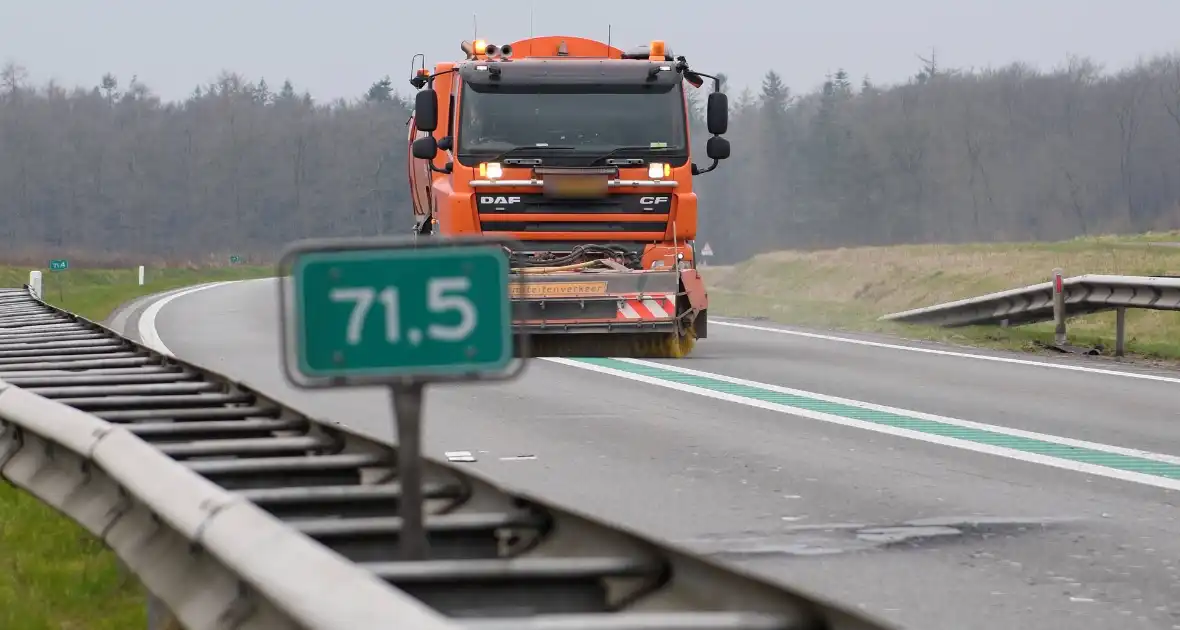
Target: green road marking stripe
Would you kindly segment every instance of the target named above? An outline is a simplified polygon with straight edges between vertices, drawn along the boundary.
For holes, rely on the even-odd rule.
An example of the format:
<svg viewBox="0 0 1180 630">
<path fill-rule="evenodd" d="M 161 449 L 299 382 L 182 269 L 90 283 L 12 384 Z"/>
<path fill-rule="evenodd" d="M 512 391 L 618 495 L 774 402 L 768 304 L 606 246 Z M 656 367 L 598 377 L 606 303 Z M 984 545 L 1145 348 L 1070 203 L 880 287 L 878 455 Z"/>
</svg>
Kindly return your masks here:
<svg viewBox="0 0 1180 630">
<path fill-rule="evenodd" d="M 699 376 L 611 359 L 586 358 L 574 360 L 584 363 L 746 398 L 888 426 L 1063 459 L 1115 469 L 1173 479 L 1180 479 L 1180 465 L 1114 453 L 1100 451 L 950 424 L 832 402 Z"/>
</svg>

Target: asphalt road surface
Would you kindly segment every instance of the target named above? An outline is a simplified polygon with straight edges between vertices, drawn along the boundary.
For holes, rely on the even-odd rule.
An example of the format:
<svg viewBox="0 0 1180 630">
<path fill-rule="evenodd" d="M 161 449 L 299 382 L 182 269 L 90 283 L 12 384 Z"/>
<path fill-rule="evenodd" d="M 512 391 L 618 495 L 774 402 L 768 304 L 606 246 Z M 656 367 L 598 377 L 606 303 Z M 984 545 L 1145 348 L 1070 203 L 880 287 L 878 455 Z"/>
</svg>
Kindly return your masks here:
<svg viewBox="0 0 1180 630">
<path fill-rule="evenodd" d="M 869 337 L 833 336 L 753 322 L 715 322 L 690 358 L 678 361 L 534 361 L 519 380 L 506 384 L 439 387 L 428 392 L 425 451 L 438 460 L 448 451 L 470 451 L 478 460 L 469 464 L 505 484 L 740 564 L 815 594 L 855 606 L 899 627 L 926 630 L 1180 628 L 1180 413 L 1180 374 L 1124 367 L 1098 359 L 1042 359 Z M 177 292 L 133 304 L 113 316 L 112 325 L 149 344 L 162 344 L 182 358 L 227 374 L 316 417 L 342 423 L 388 441 L 393 433 L 387 394 L 363 390 L 308 392 L 291 389 L 279 370 L 276 281 L 266 279 Z"/>
</svg>

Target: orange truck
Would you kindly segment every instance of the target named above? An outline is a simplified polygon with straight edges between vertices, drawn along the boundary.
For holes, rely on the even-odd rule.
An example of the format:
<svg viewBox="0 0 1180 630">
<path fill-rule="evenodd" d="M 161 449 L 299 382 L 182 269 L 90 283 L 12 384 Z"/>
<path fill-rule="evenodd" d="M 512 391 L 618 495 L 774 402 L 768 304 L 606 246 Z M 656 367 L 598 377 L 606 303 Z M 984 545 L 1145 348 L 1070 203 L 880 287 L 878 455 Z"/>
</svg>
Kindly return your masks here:
<svg viewBox="0 0 1180 630">
<path fill-rule="evenodd" d="M 711 171 L 729 155 L 727 99 L 716 77 L 696 72 L 658 40 L 625 52 L 607 43 L 578 37 L 544 36 L 498 45 L 479 40 L 462 42 L 463 61 L 437 63 L 431 72 L 423 60 L 410 79 L 418 91 L 409 125 L 409 176 L 417 238 L 485 235 L 511 238 L 522 245 L 512 252 L 511 272 L 523 280 L 512 283 L 515 330 L 528 332 L 533 356 L 636 356 L 678 358 L 689 354 L 697 339 L 707 337 L 707 293 L 694 256 L 699 210 L 692 177 Z M 701 88 L 706 76 L 714 81 L 706 107 L 708 168 L 692 162 L 687 90 Z"/>
</svg>

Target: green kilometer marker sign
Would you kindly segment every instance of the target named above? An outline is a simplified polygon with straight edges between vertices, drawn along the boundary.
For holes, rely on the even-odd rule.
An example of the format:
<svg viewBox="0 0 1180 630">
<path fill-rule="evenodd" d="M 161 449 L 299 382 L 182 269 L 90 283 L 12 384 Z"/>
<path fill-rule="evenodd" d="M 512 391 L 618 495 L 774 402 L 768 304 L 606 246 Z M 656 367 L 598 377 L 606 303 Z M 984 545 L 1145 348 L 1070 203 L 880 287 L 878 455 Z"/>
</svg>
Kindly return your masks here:
<svg viewBox="0 0 1180 630">
<path fill-rule="evenodd" d="M 52 271 L 63 271 L 67 270 L 69 265 L 68 260 L 64 259 L 54 259 L 49 261 L 49 269 Z"/>
<path fill-rule="evenodd" d="M 291 265 L 295 366 L 303 377 L 314 379 L 389 379 L 461 375 L 505 370 L 513 360 L 508 258 L 499 245 L 472 245 L 466 246 L 327 251 L 314 251 L 298 254 Z"/>
<path fill-rule="evenodd" d="M 399 554 L 406 560 L 421 560 L 428 557 L 429 542 L 423 518 L 422 406 L 425 385 L 469 381 L 509 380 L 522 372 L 528 335 L 513 335 L 508 251 L 518 251 L 520 243 L 482 238 L 439 238 L 423 244 L 416 238 L 312 239 L 291 244 L 281 258 L 279 268 L 280 321 L 284 374 L 291 383 L 304 389 L 370 385 L 390 388 L 396 429 L 398 473 L 401 484 Z M 518 341 L 523 360 L 515 360 Z"/>
</svg>

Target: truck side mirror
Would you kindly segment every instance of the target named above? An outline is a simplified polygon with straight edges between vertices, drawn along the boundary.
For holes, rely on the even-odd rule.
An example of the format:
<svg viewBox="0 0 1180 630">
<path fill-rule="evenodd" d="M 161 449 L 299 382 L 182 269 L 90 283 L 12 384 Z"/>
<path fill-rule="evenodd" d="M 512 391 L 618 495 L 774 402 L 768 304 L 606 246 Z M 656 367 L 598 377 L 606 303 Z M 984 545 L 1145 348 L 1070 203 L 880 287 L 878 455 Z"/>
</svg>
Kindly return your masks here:
<svg viewBox="0 0 1180 630">
<path fill-rule="evenodd" d="M 726 93 L 717 92 L 713 92 L 708 95 L 707 104 L 707 126 L 710 134 L 716 136 L 725 134 L 728 126 L 728 102 Z M 421 123 L 419 127 L 421 130 Z"/>
<path fill-rule="evenodd" d="M 438 122 L 438 104 L 436 92 L 431 88 L 426 88 L 417 93 L 415 99 L 415 125 L 418 130 L 428 132 L 432 132 L 436 130 Z"/>
<path fill-rule="evenodd" d="M 412 153 L 415 158 L 426 160 L 433 160 L 436 156 L 438 152 L 438 146 L 434 136 L 428 135 L 414 141 L 412 145 Z"/>
<path fill-rule="evenodd" d="M 730 157 L 731 147 L 728 140 L 716 134 L 707 141 L 706 149 L 706 153 L 709 158 L 715 160 L 723 160 Z"/>
</svg>

